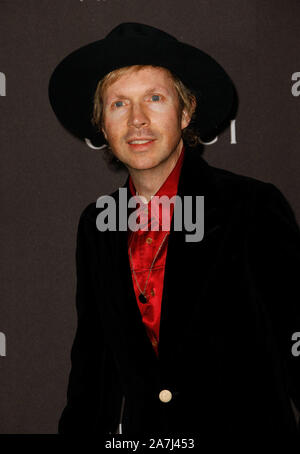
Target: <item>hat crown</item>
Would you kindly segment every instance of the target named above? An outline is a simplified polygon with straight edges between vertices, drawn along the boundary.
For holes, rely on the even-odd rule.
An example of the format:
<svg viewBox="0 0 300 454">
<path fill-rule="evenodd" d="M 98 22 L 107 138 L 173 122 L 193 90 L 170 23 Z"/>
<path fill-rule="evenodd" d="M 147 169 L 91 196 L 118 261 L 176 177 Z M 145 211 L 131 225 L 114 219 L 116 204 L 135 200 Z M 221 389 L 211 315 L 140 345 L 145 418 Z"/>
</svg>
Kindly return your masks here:
<svg viewBox="0 0 300 454">
<path fill-rule="evenodd" d="M 110 40 L 131 39 L 142 39 L 159 40 L 174 41 L 178 41 L 175 37 L 163 31 L 151 26 L 145 24 L 130 22 L 126 23 L 122 23 L 115 27 L 111 32 L 106 35 L 106 39 Z"/>
<path fill-rule="evenodd" d="M 102 145 L 105 141 L 103 134 L 91 121 L 95 91 L 98 83 L 105 75 L 119 68 L 134 65 L 151 65 L 165 67 L 174 74 L 189 88 L 194 92 L 197 99 L 197 105 L 194 118 L 194 126 L 204 140 L 211 140 L 222 130 L 228 120 L 234 113 L 236 95 L 232 81 L 221 66 L 211 57 L 203 51 L 181 41 L 169 34 L 152 26 L 133 22 L 126 22 L 118 25 L 107 34 L 105 38 L 91 43 L 74 51 L 63 59 L 55 69 L 49 82 L 49 98 L 52 107 L 62 125 L 81 140 L 89 139 L 95 146 Z"/>
</svg>

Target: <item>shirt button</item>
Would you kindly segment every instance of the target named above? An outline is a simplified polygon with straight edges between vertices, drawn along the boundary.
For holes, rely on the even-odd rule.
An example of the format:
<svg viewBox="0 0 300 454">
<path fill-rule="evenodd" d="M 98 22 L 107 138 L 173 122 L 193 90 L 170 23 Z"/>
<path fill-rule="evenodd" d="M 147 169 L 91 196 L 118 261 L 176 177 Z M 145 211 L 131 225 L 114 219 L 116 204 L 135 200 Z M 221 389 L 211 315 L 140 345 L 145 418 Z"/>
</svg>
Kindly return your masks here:
<svg viewBox="0 0 300 454">
<path fill-rule="evenodd" d="M 152 238 L 151 237 L 147 237 L 146 242 L 148 243 L 146 244 L 151 244 L 152 242 Z"/>
<path fill-rule="evenodd" d="M 151 296 L 154 296 L 155 294 L 155 290 L 153 289 L 155 288 L 151 289 Z"/>
<path fill-rule="evenodd" d="M 167 403 L 171 401 L 172 397 L 172 393 L 168 390 L 162 390 L 159 394 L 159 398 L 161 402 Z"/>
<path fill-rule="evenodd" d="M 153 338 L 152 343 L 153 347 L 156 347 L 158 344 L 158 342 L 154 339 Z"/>
</svg>

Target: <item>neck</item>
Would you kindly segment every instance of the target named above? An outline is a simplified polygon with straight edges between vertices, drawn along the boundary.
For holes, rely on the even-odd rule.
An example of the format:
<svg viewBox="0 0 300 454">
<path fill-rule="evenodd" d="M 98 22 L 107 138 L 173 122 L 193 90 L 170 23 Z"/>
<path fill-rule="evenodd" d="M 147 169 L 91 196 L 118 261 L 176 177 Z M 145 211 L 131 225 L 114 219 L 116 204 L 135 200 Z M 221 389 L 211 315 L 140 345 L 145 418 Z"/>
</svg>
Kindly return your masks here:
<svg viewBox="0 0 300 454">
<path fill-rule="evenodd" d="M 170 174 L 176 165 L 182 150 L 183 144 L 182 139 L 174 151 L 165 161 L 161 162 L 158 166 L 148 169 L 143 170 L 130 168 L 129 172 L 133 182 L 138 195 L 146 198 L 147 202 L 149 202 L 151 198 L 159 189 L 163 184 Z"/>
</svg>

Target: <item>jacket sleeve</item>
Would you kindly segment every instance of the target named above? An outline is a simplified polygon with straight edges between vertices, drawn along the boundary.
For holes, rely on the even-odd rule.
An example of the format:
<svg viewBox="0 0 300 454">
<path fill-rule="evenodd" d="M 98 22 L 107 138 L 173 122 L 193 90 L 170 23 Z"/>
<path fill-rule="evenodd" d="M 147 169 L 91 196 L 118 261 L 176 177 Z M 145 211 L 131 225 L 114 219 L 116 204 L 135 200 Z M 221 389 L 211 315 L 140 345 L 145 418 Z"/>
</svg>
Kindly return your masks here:
<svg viewBox="0 0 300 454">
<path fill-rule="evenodd" d="M 76 274 L 77 278 L 76 295 L 77 329 L 71 351 L 71 368 L 68 385 L 67 396 L 67 403 L 59 420 L 58 429 L 58 434 L 101 433 L 109 433 L 112 426 L 116 426 L 118 422 L 116 409 L 120 407 L 122 395 L 114 362 L 110 350 L 105 344 L 101 327 L 98 309 L 96 305 L 101 303 L 96 299 L 96 269 L 98 265 L 95 250 L 95 233 L 96 225 L 87 215 L 90 205 L 81 214 L 78 226 L 76 252 Z"/>
<path fill-rule="evenodd" d="M 296 333 L 300 333 L 300 296 L 299 287 L 300 255 L 300 231 L 292 209 L 283 194 L 273 184 L 265 183 L 262 190 L 257 192 L 252 221 L 252 247 L 250 252 L 259 281 L 264 293 L 264 298 L 276 335 L 279 350 L 284 362 L 287 378 L 287 391 L 298 411 L 300 411 L 300 356 L 293 355 L 293 337 Z"/>
</svg>

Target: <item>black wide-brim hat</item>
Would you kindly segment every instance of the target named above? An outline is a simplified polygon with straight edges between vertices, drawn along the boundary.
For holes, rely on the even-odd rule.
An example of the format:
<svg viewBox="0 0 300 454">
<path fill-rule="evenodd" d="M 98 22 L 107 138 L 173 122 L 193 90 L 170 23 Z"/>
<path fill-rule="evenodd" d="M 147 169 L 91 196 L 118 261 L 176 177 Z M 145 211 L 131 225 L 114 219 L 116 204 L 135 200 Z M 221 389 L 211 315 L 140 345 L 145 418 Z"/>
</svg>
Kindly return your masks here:
<svg viewBox="0 0 300 454">
<path fill-rule="evenodd" d="M 83 141 L 87 139 L 95 146 L 100 146 L 106 143 L 104 136 L 91 122 L 93 107 L 94 94 L 98 83 L 106 74 L 121 67 L 135 65 L 154 65 L 166 68 L 179 77 L 186 87 L 194 91 L 197 101 L 195 120 L 195 125 L 199 132 L 201 139 L 206 140 L 212 139 L 224 129 L 235 114 L 237 106 L 237 96 L 233 82 L 221 66 L 210 56 L 203 51 L 192 46 L 179 41 L 167 33 L 151 26 L 138 23 L 122 23 L 113 29 L 105 38 L 89 44 L 76 50 L 63 59 L 55 69 L 50 79 L 49 86 L 49 97 L 51 105 L 58 119 L 67 130 Z"/>
</svg>

